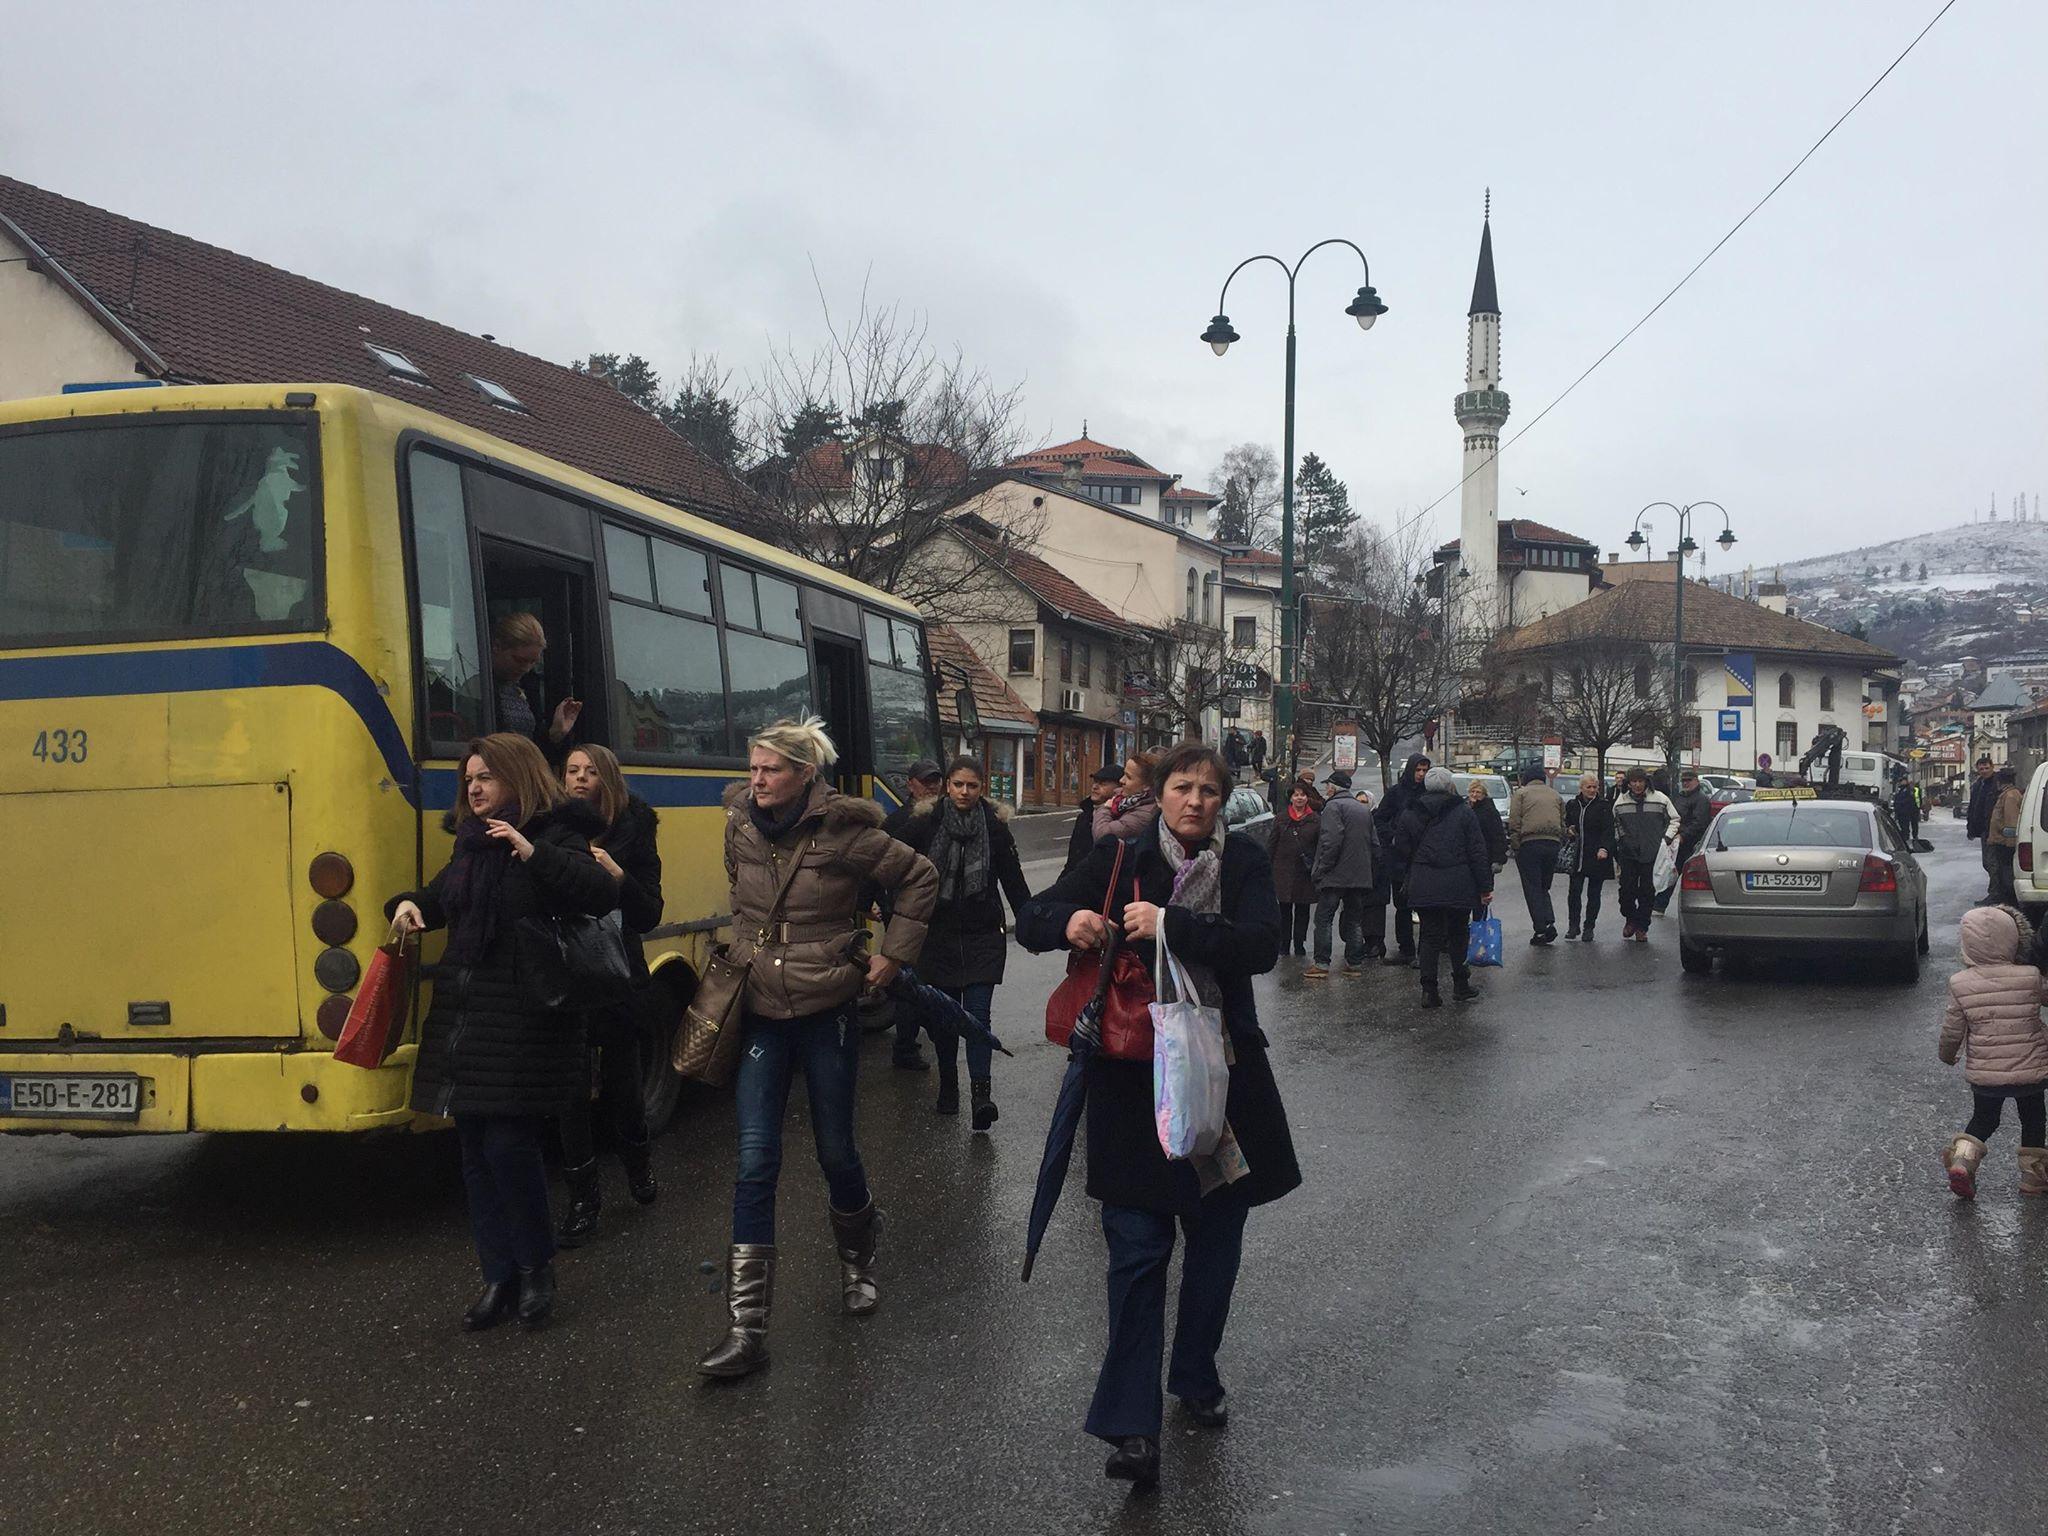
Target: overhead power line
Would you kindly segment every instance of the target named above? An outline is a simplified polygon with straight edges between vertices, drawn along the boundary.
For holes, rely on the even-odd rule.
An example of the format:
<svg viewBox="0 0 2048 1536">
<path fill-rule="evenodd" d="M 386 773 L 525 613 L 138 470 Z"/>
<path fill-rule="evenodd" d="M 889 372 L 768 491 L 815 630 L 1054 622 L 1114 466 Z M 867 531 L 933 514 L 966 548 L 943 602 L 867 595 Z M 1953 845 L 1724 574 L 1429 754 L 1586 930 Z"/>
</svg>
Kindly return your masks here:
<svg viewBox="0 0 2048 1536">
<path fill-rule="evenodd" d="M 1551 401 L 1495 451 L 1494 460 L 1531 431 L 1652 318 L 1776 195 L 1823 145 L 1905 59 L 1958 0 L 1947 0 L 1903 50 L 1747 212 L 1642 316 Z M 1415 524 L 1459 491 L 1480 466 L 1476 466 L 1448 490 L 1395 528 L 1397 533 Z"/>
</svg>

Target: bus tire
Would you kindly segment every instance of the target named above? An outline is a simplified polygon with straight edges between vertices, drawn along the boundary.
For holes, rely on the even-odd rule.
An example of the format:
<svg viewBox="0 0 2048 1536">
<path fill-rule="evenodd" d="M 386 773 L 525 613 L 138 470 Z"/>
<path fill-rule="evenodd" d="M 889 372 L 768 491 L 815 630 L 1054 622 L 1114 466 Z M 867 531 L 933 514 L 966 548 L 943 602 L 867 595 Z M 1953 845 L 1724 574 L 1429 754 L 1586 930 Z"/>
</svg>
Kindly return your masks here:
<svg viewBox="0 0 2048 1536">
<path fill-rule="evenodd" d="M 655 970 L 651 987 L 645 992 L 639 1014 L 642 1039 L 642 1088 L 649 1135 L 658 1136 L 670 1128 L 678 1110 L 684 1079 L 671 1065 L 675 1036 L 698 980 L 685 962 L 677 961 Z"/>
</svg>

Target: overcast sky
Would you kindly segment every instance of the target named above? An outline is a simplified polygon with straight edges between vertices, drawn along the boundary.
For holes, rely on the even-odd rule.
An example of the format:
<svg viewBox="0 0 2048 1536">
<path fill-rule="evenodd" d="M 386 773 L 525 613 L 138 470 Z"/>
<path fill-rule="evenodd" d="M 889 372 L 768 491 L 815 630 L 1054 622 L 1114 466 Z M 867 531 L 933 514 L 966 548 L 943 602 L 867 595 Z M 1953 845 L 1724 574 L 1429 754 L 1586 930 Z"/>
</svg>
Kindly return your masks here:
<svg viewBox="0 0 2048 1536">
<path fill-rule="evenodd" d="M 1244 342 L 1219 361 L 1197 339 L 1236 260 L 1341 234 L 1363 246 L 1389 313 L 1365 336 L 1341 312 L 1361 278 L 1348 252 L 1322 251 L 1301 276 L 1299 446 L 1329 459 L 1367 515 L 1387 522 L 1445 496 L 1461 474 L 1457 392 L 1484 188 L 1491 185 L 1511 432 L 1531 419 L 1722 235 L 1939 9 L 1940 0 L 1656 4 L 1260 5 L 559 4 L 279 6 L 68 2 L 13 11 L 0 55 L 0 171 L 567 361 L 594 350 L 639 350 L 668 372 L 704 351 L 745 372 L 773 345 L 820 338 L 813 265 L 840 307 L 861 289 L 925 314 L 933 336 L 1025 390 L 1031 436 L 1047 443 L 1091 431 L 1203 486 L 1224 447 L 1251 437 L 1279 446 L 1285 290 L 1271 267 L 1247 272 L 1228 307 Z M 1552 523 L 1614 548 L 1646 501 L 1716 499 L 1729 507 L 1746 557 L 1762 564 L 1966 521 L 1997 497 L 2048 489 L 2042 111 L 2048 8 L 2037 0 L 1960 0 L 1905 63 L 1691 285 L 1502 460 L 1502 512 Z M 1456 531 L 1454 493 L 1429 516 L 1445 537 Z"/>
</svg>

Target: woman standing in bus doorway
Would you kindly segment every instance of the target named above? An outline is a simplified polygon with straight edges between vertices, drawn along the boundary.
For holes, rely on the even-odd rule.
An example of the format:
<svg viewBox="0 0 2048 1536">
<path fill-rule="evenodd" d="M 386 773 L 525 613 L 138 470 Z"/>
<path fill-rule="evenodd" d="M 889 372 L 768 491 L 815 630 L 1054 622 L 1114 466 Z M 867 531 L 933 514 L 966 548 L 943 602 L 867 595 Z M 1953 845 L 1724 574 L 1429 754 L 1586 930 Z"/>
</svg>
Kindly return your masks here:
<svg viewBox="0 0 2048 1536">
<path fill-rule="evenodd" d="M 921 952 L 939 884 L 931 862 L 882 830 L 882 810 L 871 801 L 839 794 L 821 775 L 839 756 L 821 721 L 777 721 L 750 739 L 749 779 L 727 789 L 724 850 L 734 918 L 730 959 L 746 971 L 743 1036 L 735 1087 L 739 1153 L 726 1286 L 730 1327 L 698 1365 L 707 1377 L 740 1377 L 765 1364 L 776 1255 L 775 1200 L 781 1165 L 783 1120 L 793 1073 L 800 1065 L 806 1078 L 817 1156 L 828 1185 L 830 1222 L 841 1269 L 843 1312 L 854 1317 L 871 1314 L 879 1303 L 874 1271 L 878 1217 L 854 1139 L 854 1103 L 861 1033 L 855 1004 L 864 989 L 885 987 Z M 869 889 L 894 893 L 879 952 L 863 964 L 854 957 Z"/>
<path fill-rule="evenodd" d="M 538 685 L 529 692 L 527 681 L 541 664 L 548 643 L 541 621 L 529 611 L 502 615 L 491 625 L 492 663 L 497 709 L 497 723 L 502 733 L 523 735 L 551 754 L 570 738 L 582 713 L 582 703 L 574 698 L 565 698 L 554 707 L 543 734 L 537 717 Z"/>
<path fill-rule="evenodd" d="M 553 1231 L 541 1148 L 546 1122 L 563 1113 L 584 1077 L 582 1031 L 578 1018 L 542 1007 L 521 982 L 517 953 L 521 920 L 574 913 L 602 915 L 618 904 L 618 883 L 591 857 L 588 838 L 605 830 L 595 810 L 566 795 L 531 740 L 502 732 L 472 742 L 466 752 L 461 792 L 450 820 L 455 836 L 454 856 L 425 889 L 391 899 L 385 912 L 399 931 L 448 930 L 444 955 L 432 970 L 433 1000 L 423 1030 L 410 1105 L 417 1112 L 453 1117 L 460 1139 L 468 1208 L 486 1287 L 462 1319 L 469 1330 L 490 1328 L 514 1312 L 530 1328 L 545 1322 L 554 1303 Z"/>
<path fill-rule="evenodd" d="M 641 936 L 659 924 L 663 908 L 656 811 L 628 790 L 616 756 L 601 744 L 573 748 L 564 764 L 564 786 L 570 796 L 597 809 L 605 829 L 592 839 L 592 856 L 616 883 L 624 946 L 637 984 L 644 994 L 650 983 Z M 658 1198 L 645 1107 L 639 1011 L 645 996 L 594 1010 L 585 1015 L 587 1047 L 596 1054 L 600 1086 L 598 1103 L 608 1120 L 614 1149 L 625 1171 L 629 1193 L 638 1204 L 650 1205 Z M 571 1192 L 571 1207 L 557 1234 L 561 1247 L 577 1248 L 596 1231 L 602 1207 L 601 1185 L 592 1132 L 592 1110 L 587 1088 L 591 1075 L 587 1064 L 580 1087 L 560 1122 L 565 1177 Z"/>
<path fill-rule="evenodd" d="M 937 904 L 918 966 L 921 979 L 945 991 L 985 1024 L 990 1020 L 995 987 L 1002 981 L 1009 944 L 1002 899 L 1007 895 L 1013 915 L 1032 899 L 1006 813 L 985 799 L 982 766 L 972 757 L 959 756 L 948 767 L 942 796 L 918 802 L 900 836 L 909 846 L 928 857 L 938 874 Z M 973 1035 L 967 1042 L 973 1131 L 988 1132 L 999 1116 L 992 1095 L 992 1049 L 984 1039 Z M 939 1060 L 938 1114 L 957 1115 L 959 1037 L 950 1033 L 936 1043 Z"/>
</svg>

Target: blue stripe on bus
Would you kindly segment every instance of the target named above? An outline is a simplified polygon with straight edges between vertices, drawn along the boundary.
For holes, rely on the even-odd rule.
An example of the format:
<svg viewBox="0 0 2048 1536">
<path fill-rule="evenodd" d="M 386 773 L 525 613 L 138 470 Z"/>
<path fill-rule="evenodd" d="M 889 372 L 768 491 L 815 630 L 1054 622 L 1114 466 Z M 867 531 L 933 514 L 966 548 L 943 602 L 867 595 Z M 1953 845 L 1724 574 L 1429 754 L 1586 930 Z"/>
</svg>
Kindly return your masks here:
<svg viewBox="0 0 2048 1536">
<path fill-rule="evenodd" d="M 0 660 L 0 701 L 181 693 L 273 687 L 318 687 L 330 690 L 347 703 L 368 731 L 394 784 L 411 804 L 418 805 L 414 768 L 405 737 L 374 681 L 351 656 L 325 641 L 280 644 L 24 657 Z"/>
<path fill-rule="evenodd" d="M 734 772 L 724 776 L 696 774 L 653 774 L 626 770 L 625 777 L 628 789 L 656 809 L 718 807 L 726 787 L 744 776 Z M 428 812 L 452 809 L 459 784 L 458 770 L 446 768 L 423 768 L 420 772 L 422 788 L 421 807 Z"/>
</svg>

